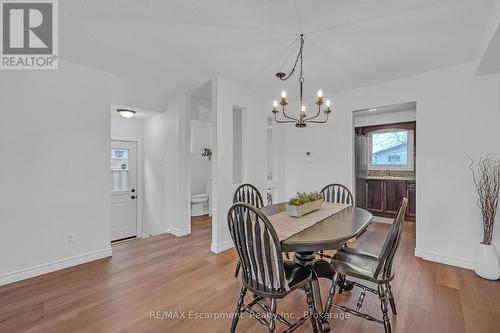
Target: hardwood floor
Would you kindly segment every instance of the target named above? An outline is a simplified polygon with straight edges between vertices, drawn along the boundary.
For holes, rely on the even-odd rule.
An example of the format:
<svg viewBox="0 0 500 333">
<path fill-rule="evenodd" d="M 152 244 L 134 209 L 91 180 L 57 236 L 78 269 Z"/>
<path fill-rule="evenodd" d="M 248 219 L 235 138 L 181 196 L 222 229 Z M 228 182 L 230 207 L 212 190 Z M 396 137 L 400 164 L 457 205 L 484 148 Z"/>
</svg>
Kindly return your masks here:
<svg viewBox="0 0 500 333">
<path fill-rule="evenodd" d="M 190 311 L 202 313 L 233 313 L 241 282 L 233 276 L 236 260 L 234 249 L 215 256 L 210 252 L 211 224 L 205 217 L 193 220 L 192 235 L 180 238 L 165 235 L 113 245 L 113 257 L 78 266 L 6 286 L 0 288 L 0 332 L 229 332 L 230 320 L 166 318 L 162 319 L 151 318 L 151 312 L 176 311 L 179 317 L 184 310 L 187 318 Z M 500 332 L 500 282 L 482 280 L 471 271 L 425 261 L 414 257 L 415 231 L 413 223 L 406 223 L 402 242 L 395 260 L 396 276 L 393 284 L 398 310 L 398 316 L 391 316 L 394 332 L 472 332 Z M 352 246 L 375 252 L 381 247 L 388 225 L 374 222 Z M 331 320 L 334 332 L 383 332 L 383 326 L 354 317 L 342 320 Z M 285 299 L 278 302 L 278 310 L 302 315 L 306 305 L 303 292 L 295 291 Z M 247 316 L 238 323 L 237 332 L 267 332 L 266 328 Z M 362 309 L 380 317 L 378 298 L 368 294 Z M 359 291 L 336 296 L 336 302 L 355 305 Z M 311 327 L 308 321 L 296 332 L 311 332 Z M 322 283 L 323 294 L 327 293 L 329 281 L 325 279 Z"/>
</svg>

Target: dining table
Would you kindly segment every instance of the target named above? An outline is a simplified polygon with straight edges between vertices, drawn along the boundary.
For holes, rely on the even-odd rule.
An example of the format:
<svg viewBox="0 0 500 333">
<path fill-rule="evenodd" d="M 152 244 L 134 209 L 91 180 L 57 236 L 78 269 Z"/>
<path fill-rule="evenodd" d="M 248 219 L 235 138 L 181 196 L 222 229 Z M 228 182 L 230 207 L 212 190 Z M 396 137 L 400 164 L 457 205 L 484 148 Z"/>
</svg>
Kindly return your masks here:
<svg viewBox="0 0 500 333">
<path fill-rule="evenodd" d="M 320 314 L 312 319 L 316 321 L 317 328 L 322 332 L 329 332 L 331 328 L 328 319 L 329 315 L 324 309 L 319 282 L 319 278 L 333 279 L 335 272 L 331 264 L 322 258 L 318 258 L 315 252 L 327 250 L 337 250 L 344 246 L 350 240 L 357 237 L 363 233 L 373 217 L 371 213 L 361 208 L 344 204 L 334 204 L 324 202 L 323 208 L 302 217 L 289 216 L 286 211 L 286 203 L 279 203 L 267 206 L 261 209 L 276 230 L 279 237 L 283 252 L 294 252 L 294 261 L 303 266 L 309 266 L 312 271 L 311 285 L 313 302 L 316 314 Z"/>
</svg>

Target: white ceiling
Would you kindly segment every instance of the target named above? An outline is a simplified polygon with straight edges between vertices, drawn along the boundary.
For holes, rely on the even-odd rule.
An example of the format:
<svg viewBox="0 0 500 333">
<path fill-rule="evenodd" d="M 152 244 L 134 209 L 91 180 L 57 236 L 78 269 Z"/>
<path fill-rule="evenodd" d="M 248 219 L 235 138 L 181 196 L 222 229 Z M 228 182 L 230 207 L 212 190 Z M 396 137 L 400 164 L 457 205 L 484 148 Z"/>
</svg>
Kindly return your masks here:
<svg viewBox="0 0 500 333">
<path fill-rule="evenodd" d="M 210 1 L 188 0 L 65 0 L 59 2 L 60 18 L 60 51 L 63 58 L 99 68 L 112 73 L 151 80 L 170 91 L 218 75 L 247 86 L 268 96 L 277 95 L 283 85 L 273 76 L 287 61 L 295 57 L 297 36 L 302 31 L 306 37 L 304 72 L 307 92 L 312 92 L 320 87 L 327 93 L 345 90 L 412 75 L 473 60 L 477 45 L 494 0 L 323 0 L 319 1 L 297 0 L 214 0 Z M 286 85 L 296 90 L 296 83 Z"/>
</svg>

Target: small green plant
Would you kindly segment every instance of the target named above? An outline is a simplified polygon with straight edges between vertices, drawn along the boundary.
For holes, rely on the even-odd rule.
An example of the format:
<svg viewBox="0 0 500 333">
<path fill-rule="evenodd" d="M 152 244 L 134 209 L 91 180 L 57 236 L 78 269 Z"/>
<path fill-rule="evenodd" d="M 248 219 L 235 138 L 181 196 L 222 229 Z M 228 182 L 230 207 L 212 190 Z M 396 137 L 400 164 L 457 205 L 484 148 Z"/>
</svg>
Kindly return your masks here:
<svg viewBox="0 0 500 333">
<path fill-rule="evenodd" d="M 296 196 L 290 199 L 289 203 L 290 205 L 299 206 L 309 202 L 312 202 L 318 200 L 323 199 L 322 195 L 318 192 L 313 192 L 309 193 L 303 192 L 297 192 Z"/>
</svg>

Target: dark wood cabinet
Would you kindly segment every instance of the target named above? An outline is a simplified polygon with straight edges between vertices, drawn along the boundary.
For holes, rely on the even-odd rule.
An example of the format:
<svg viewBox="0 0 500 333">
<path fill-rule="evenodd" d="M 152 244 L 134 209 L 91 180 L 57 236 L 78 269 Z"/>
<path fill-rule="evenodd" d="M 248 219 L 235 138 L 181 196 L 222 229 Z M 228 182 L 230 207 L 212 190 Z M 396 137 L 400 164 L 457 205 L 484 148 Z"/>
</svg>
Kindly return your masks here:
<svg viewBox="0 0 500 333">
<path fill-rule="evenodd" d="M 367 209 L 373 213 L 378 213 L 376 212 L 384 213 L 383 199 L 384 195 L 383 196 L 384 190 L 383 186 L 384 180 L 367 180 Z"/>
<path fill-rule="evenodd" d="M 403 198 L 407 197 L 409 201 L 406 216 L 407 220 L 415 221 L 416 215 L 416 207 L 415 203 L 416 191 L 415 181 L 376 179 L 367 179 L 367 208 L 373 215 L 387 217 L 394 217 Z"/>
<path fill-rule="evenodd" d="M 406 185 L 406 181 L 384 181 L 385 188 L 384 192 L 385 198 L 385 213 L 395 215 L 403 198 L 406 197 L 406 192 L 407 187 Z"/>
<path fill-rule="evenodd" d="M 407 193 L 408 203 L 407 216 L 412 218 L 415 219 L 416 215 L 416 186 L 415 182 L 407 182 Z"/>
</svg>

